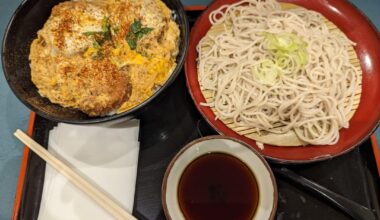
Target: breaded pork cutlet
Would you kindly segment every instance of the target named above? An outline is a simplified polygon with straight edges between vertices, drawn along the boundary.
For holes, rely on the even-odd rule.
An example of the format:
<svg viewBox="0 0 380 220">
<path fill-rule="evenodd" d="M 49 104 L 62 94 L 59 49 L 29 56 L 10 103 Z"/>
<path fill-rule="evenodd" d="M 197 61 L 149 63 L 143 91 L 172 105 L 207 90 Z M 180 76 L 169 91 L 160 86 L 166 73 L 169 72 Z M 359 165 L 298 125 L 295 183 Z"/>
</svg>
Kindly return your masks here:
<svg viewBox="0 0 380 220">
<path fill-rule="evenodd" d="M 97 31 L 101 30 L 102 19 L 106 15 L 104 11 L 94 6 L 82 3 L 64 2 L 53 9 L 51 19 L 49 19 L 42 30 L 38 33 L 38 37 L 31 45 L 30 63 L 32 71 L 31 74 L 33 82 L 39 90 L 40 95 L 48 98 L 51 102 L 59 104 L 65 107 L 77 108 L 91 116 L 101 116 L 114 112 L 130 97 L 131 91 L 130 77 L 125 73 L 118 71 L 117 67 L 111 63 L 110 59 L 83 59 L 82 52 L 94 43 L 81 32 L 90 31 Z"/>
<path fill-rule="evenodd" d="M 77 60 L 74 58 L 62 60 L 60 63 L 53 63 L 46 68 L 38 68 L 38 62 L 46 63 L 43 58 L 32 60 L 31 65 L 36 68 L 32 75 L 32 80 L 39 90 L 41 95 L 47 97 L 54 103 L 67 107 L 77 108 L 91 116 L 105 115 L 117 110 L 130 96 L 132 88 L 128 76 L 117 70 L 118 69 L 107 60 L 94 62 L 90 60 Z"/>
</svg>

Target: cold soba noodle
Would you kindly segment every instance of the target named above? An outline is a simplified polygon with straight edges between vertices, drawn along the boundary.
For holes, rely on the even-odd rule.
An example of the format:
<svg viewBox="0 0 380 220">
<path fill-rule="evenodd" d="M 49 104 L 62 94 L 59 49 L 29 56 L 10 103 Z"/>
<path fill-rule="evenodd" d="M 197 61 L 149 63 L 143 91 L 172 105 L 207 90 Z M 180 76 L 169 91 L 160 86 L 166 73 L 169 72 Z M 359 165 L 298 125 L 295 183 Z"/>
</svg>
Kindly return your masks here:
<svg viewBox="0 0 380 220">
<path fill-rule="evenodd" d="M 301 8 L 282 10 L 280 4 L 272 0 L 261 1 L 257 0 L 239 2 L 232 5 L 226 5 L 211 13 L 209 18 L 213 27 L 207 35 L 198 43 L 198 75 L 200 84 L 203 89 L 212 91 L 212 100 L 202 104 L 214 108 L 217 118 L 224 119 L 231 119 L 236 125 L 256 128 L 258 132 L 281 134 L 292 131 L 301 142 L 318 145 L 327 144 L 335 144 L 339 139 L 339 128 L 348 128 L 352 109 L 355 92 L 360 88 L 360 74 L 351 63 L 348 50 L 355 44 L 340 32 L 330 31 L 324 21 L 323 16 L 315 12 Z"/>
</svg>

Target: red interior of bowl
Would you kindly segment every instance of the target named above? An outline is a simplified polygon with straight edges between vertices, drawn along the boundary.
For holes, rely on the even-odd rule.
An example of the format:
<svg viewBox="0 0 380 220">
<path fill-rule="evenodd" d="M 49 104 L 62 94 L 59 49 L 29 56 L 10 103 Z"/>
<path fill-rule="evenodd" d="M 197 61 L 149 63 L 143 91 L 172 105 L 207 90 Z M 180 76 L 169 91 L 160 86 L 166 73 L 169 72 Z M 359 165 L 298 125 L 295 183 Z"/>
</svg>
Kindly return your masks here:
<svg viewBox="0 0 380 220">
<path fill-rule="evenodd" d="M 237 138 L 244 141 L 270 159 L 280 162 L 285 162 L 302 163 L 322 160 L 337 156 L 349 151 L 366 139 L 375 129 L 380 119 L 380 89 L 378 85 L 380 81 L 380 39 L 377 31 L 367 18 L 351 4 L 345 0 L 315 0 L 311 1 L 307 0 L 285 0 L 281 1 L 295 4 L 321 13 L 336 25 L 353 41 L 357 43 L 355 49 L 358 55 L 363 73 L 362 88 L 362 93 L 359 107 L 354 116 L 350 121 L 350 127 L 347 129 L 341 129 L 339 142 L 334 145 L 324 145 L 318 146 L 310 145 L 303 147 L 282 147 L 266 145 L 262 151 L 258 148 L 254 140 L 247 138 L 236 133 L 219 120 L 214 120 L 215 116 L 211 109 L 207 107 L 200 106 L 199 102 L 206 102 L 201 92 L 197 76 L 197 68 L 196 61 L 197 55 L 196 46 L 200 40 L 207 32 L 211 26 L 208 17 L 210 12 L 218 8 L 223 5 L 237 2 L 237 0 L 220 0 L 212 3 L 196 22 L 191 32 L 189 49 L 185 63 L 185 69 L 187 80 L 187 84 L 192 97 L 198 109 L 207 121 L 220 133 L 229 136 Z"/>
</svg>

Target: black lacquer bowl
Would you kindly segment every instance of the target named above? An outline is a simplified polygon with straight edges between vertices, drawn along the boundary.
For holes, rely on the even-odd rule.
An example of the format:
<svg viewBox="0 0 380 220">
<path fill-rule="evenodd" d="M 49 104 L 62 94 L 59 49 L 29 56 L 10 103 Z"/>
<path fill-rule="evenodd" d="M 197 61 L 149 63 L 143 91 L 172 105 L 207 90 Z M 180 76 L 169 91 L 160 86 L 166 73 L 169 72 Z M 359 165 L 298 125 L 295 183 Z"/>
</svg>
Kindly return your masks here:
<svg viewBox="0 0 380 220">
<path fill-rule="evenodd" d="M 173 18 L 179 26 L 181 32 L 180 36 L 179 51 L 177 58 L 177 66 L 165 84 L 148 99 L 132 109 L 122 113 L 109 116 L 97 117 L 90 117 L 78 110 L 70 108 L 66 108 L 50 102 L 47 98 L 42 97 L 31 80 L 31 77 L 28 57 L 29 55 L 31 42 L 37 37 L 37 31 L 42 28 L 44 24 L 50 15 L 52 8 L 63 0 L 24 0 L 14 13 L 5 31 L 2 48 L 2 60 L 5 77 L 10 87 L 16 96 L 30 109 L 45 118 L 58 122 L 62 122 L 80 124 L 86 124 L 102 122 L 118 119 L 125 119 L 134 117 L 151 106 L 151 104 L 161 93 L 165 92 L 166 88 L 172 83 L 181 71 L 188 44 L 189 27 L 185 12 L 180 0 L 163 0 L 173 12 Z"/>
</svg>

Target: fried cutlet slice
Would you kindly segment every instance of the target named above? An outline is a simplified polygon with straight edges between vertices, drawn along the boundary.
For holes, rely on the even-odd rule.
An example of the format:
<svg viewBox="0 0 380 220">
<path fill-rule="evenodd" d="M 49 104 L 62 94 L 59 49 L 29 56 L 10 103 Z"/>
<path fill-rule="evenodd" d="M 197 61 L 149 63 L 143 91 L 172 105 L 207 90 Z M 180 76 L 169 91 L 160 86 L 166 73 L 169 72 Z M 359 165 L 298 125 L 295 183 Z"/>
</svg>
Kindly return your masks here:
<svg viewBox="0 0 380 220">
<path fill-rule="evenodd" d="M 44 39 L 49 47 L 51 55 L 59 55 L 70 56 L 81 53 L 93 44 L 92 39 L 85 35 L 85 33 L 98 32 L 102 31 L 102 25 L 104 18 L 109 16 L 105 10 L 93 4 L 90 4 L 85 1 L 65 1 L 53 7 L 51 15 L 44 25 L 44 27 L 37 34 Z"/>
<path fill-rule="evenodd" d="M 101 116 L 109 114 L 116 111 L 120 107 L 122 103 L 129 99 L 132 89 L 129 76 L 117 70 L 117 67 L 111 63 L 108 59 L 99 60 L 83 59 L 76 57 L 67 58 L 53 57 L 40 57 L 37 59 L 31 59 L 32 80 L 38 89 L 41 95 L 48 98 L 51 102 L 59 104 L 65 107 L 77 108 L 91 116 Z"/>
</svg>

